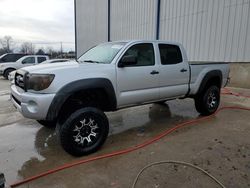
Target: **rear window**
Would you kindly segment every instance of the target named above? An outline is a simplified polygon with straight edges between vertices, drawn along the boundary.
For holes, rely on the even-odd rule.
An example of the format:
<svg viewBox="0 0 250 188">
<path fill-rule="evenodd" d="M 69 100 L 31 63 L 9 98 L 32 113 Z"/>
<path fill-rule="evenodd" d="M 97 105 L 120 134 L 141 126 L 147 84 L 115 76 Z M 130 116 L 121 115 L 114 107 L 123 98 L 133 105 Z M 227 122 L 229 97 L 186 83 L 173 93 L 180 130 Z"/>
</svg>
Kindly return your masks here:
<svg viewBox="0 0 250 188">
<path fill-rule="evenodd" d="M 159 47 L 161 59 L 161 63 L 162 65 L 175 64 L 179 63 L 183 61 L 181 51 L 179 47 L 175 45 L 165 44 L 159 44 Z"/>
<path fill-rule="evenodd" d="M 47 60 L 46 57 L 38 57 L 38 63 L 39 63 L 43 62 Z"/>
</svg>

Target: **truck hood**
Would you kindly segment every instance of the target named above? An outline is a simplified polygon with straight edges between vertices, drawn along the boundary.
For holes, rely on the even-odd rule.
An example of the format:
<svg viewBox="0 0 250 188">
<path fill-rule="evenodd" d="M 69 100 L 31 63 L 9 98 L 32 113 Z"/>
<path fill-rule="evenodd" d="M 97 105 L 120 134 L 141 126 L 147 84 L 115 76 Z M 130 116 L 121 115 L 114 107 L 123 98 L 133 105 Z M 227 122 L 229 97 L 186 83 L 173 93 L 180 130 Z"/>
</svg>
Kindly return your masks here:
<svg viewBox="0 0 250 188">
<path fill-rule="evenodd" d="M 4 67 L 15 65 L 18 63 L 16 62 L 1 62 L 0 64 L 1 66 L 4 65 Z"/>
<path fill-rule="evenodd" d="M 54 63 L 48 64 L 43 64 L 25 67 L 20 69 L 26 71 L 27 71 L 31 73 L 50 73 L 54 71 L 54 70 L 63 69 L 76 68 L 80 65 L 75 61 L 71 61 L 69 62 Z"/>
<path fill-rule="evenodd" d="M 85 63 L 79 63 L 75 61 L 71 61 L 73 62 L 66 62 L 50 64 L 39 65 L 28 67 L 22 68 L 21 70 L 27 71 L 32 74 L 51 74 L 55 75 L 54 79 L 50 86 L 47 89 L 43 90 L 43 93 L 55 93 L 61 89 L 61 87 L 62 87 L 72 82 L 82 80 L 88 78 L 88 79 L 95 78 L 105 78 L 110 80 L 114 80 L 115 75 L 114 66 L 111 64 L 107 64 Z"/>
<path fill-rule="evenodd" d="M 103 65 L 99 64 L 91 63 L 79 63 L 75 61 L 72 61 L 68 62 L 56 63 L 48 64 L 44 64 L 32 66 L 21 68 L 21 70 L 28 71 L 29 73 L 48 74 L 57 74 L 61 73 L 65 71 L 71 72 L 73 69 L 75 73 L 79 71 L 79 67 L 81 70 L 81 71 L 88 72 L 88 70 L 92 69 L 99 68 Z"/>
</svg>

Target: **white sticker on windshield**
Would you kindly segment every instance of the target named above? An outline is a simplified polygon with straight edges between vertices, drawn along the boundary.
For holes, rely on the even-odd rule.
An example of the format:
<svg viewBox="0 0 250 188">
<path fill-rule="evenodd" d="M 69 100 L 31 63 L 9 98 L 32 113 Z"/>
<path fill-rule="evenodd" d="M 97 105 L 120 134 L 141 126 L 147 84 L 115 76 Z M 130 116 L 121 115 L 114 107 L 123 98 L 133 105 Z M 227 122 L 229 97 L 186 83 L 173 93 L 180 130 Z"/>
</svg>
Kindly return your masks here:
<svg viewBox="0 0 250 188">
<path fill-rule="evenodd" d="M 116 44 L 117 45 L 112 45 L 111 49 L 112 48 L 117 49 L 120 49 L 124 46 L 120 45 Z"/>
</svg>

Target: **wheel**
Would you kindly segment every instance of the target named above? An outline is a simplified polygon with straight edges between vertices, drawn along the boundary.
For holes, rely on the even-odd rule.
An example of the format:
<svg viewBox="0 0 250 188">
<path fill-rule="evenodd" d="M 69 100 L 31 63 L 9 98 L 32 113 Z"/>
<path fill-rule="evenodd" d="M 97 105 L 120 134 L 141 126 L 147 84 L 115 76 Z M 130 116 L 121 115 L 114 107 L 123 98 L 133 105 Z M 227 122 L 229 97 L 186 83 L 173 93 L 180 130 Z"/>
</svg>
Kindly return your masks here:
<svg viewBox="0 0 250 188">
<path fill-rule="evenodd" d="M 109 125 L 108 120 L 105 114 L 101 111 L 96 108 L 91 107 L 87 107 L 76 111 L 70 115 L 68 119 L 62 125 L 59 130 L 59 138 L 63 147 L 65 151 L 72 155 L 77 156 L 87 155 L 96 151 L 103 145 L 108 135 L 109 131 Z"/>
<path fill-rule="evenodd" d="M 4 73 L 3 75 L 5 79 L 8 79 L 8 75 L 13 71 L 15 71 L 15 69 L 7 69 Z"/>
<path fill-rule="evenodd" d="M 220 91 L 218 87 L 216 86 L 210 86 L 203 92 L 199 95 L 195 97 L 195 106 L 197 111 L 202 115 L 210 115 L 214 113 L 218 108 L 220 103 Z"/>
<path fill-rule="evenodd" d="M 45 127 L 50 128 L 54 128 L 55 127 L 57 122 L 55 121 L 51 121 L 41 120 L 37 120 L 37 122 Z"/>
</svg>

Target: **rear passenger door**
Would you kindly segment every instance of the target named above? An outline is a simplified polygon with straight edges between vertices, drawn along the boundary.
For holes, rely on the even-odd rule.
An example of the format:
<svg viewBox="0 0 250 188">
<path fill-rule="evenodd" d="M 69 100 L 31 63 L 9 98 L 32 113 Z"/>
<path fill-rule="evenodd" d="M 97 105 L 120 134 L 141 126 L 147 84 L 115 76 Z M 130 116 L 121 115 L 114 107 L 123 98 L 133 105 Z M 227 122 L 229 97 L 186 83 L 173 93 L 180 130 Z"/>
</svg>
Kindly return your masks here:
<svg viewBox="0 0 250 188">
<path fill-rule="evenodd" d="M 188 92 L 189 74 L 189 64 L 183 60 L 182 54 L 180 49 L 179 46 L 170 44 L 158 44 L 159 51 L 160 57 L 160 76 L 159 80 L 160 94 L 160 98 L 163 99 L 178 97 L 183 96 Z"/>
<path fill-rule="evenodd" d="M 141 43 L 130 46 L 122 56 L 121 59 L 125 56 L 132 56 L 136 57 L 137 61 L 136 65 L 132 65 L 124 67 L 117 67 L 117 97 L 118 107 L 124 107 L 147 102 L 157 100 L 159 96 L 159 90 L 158 86 L 159 78 L 159 73 L 158 66 L 155 61 L 155 54 L 154 45 L 151 43 Z"/>
</svg>

